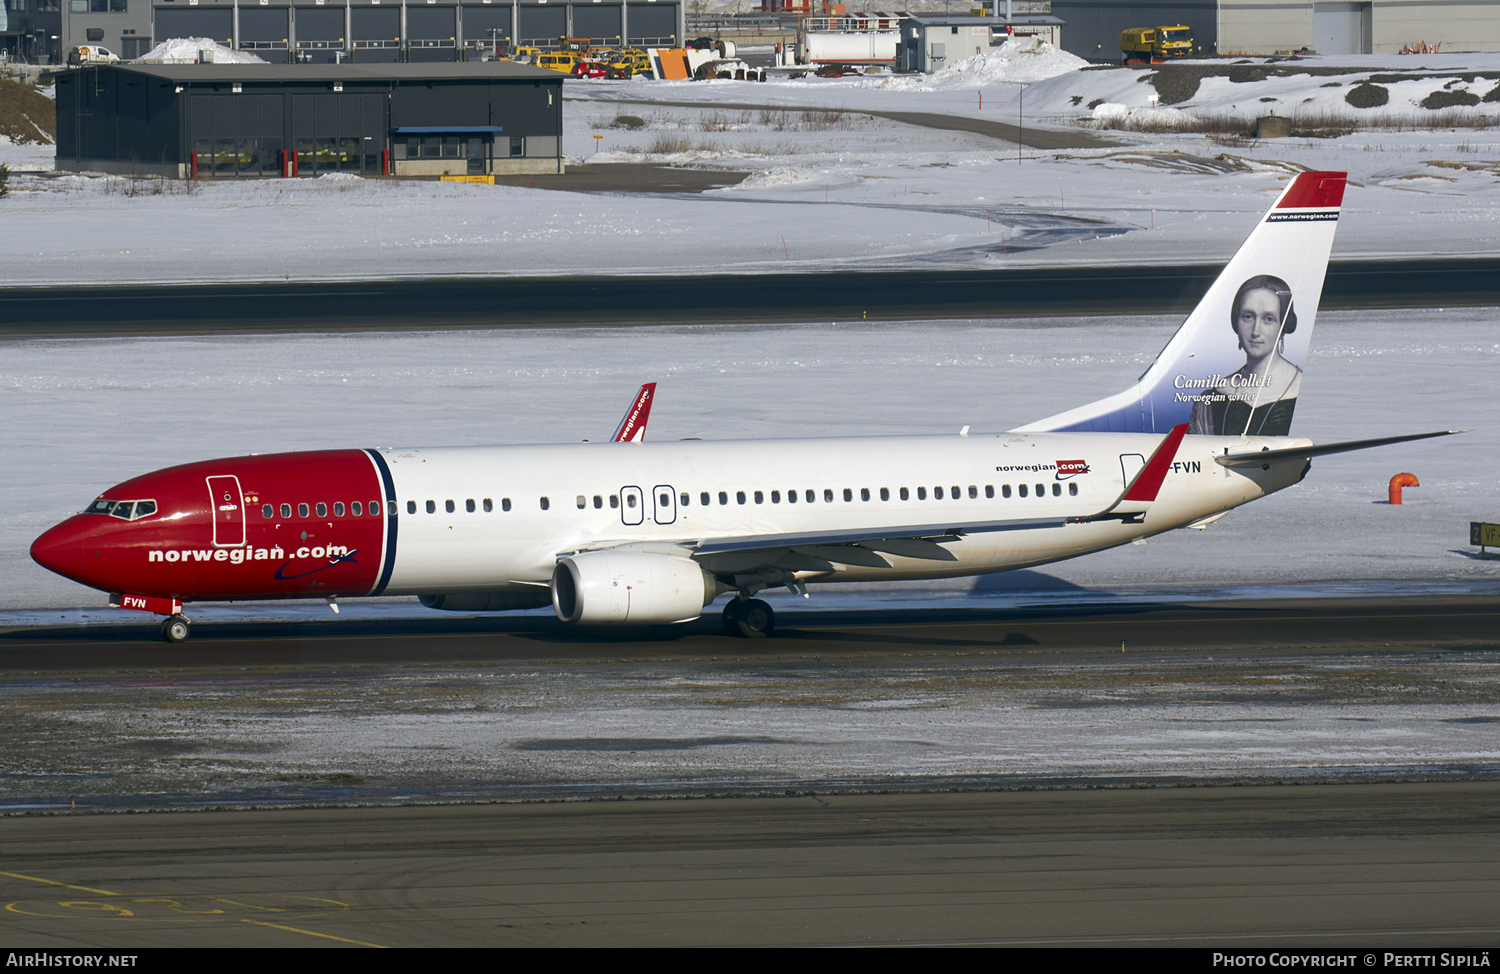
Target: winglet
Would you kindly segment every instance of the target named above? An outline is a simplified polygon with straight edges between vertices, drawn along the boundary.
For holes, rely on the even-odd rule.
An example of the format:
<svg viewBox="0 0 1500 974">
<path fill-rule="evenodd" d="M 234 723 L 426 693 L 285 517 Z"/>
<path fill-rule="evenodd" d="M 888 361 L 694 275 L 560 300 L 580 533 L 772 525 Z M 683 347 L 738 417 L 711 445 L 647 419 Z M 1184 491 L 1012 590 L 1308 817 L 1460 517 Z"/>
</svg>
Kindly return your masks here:
<svg viewBox="0 0 1500 974">
<path fill-rule="evenodd" d="M 1154 501 L 1165 479 L 1189 424 L 1183 423 L 1173 427 L 1124 493 L 1122 501 L 1150 503 Z"/>
<path fill-rule="evenodd" d="M 653 399 L 657 384 L 653 382 L 642 385 L 631 405 L 626 411 L 612 438 L 612 442 L 639 442 L 643 441 Z"/>
<path fill-rule="evenodd" d="M 1116 519 L 1137 524 L 1149 510 L 1159 492 L 1189 425 L 1184 422 L 1172 428 L 1140 470 L 1127 486 L 1121 496 L 1109 507 L 1094 515 L 1069 520 L 1069 524 Z"/>
</svg>

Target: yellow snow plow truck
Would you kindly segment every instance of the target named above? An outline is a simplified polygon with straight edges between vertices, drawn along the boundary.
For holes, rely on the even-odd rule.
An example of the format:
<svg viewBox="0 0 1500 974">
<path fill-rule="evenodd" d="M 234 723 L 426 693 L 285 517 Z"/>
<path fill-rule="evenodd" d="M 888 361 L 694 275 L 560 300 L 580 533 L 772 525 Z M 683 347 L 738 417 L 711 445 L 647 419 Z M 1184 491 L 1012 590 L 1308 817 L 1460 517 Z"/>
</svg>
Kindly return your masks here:
<svg viewBox="0 0 1500 974">
<path fill-rule="evenodd" d="M 1192 52 L 1193 42 L 1191 29 L 1183 25 L 1141 28 L 1125 28 L 1120 37 L 1120 45 L 1125 64 L 1140 63 L 1161 63 L 1168 59 L 1187 56 Z"/>
</svg>

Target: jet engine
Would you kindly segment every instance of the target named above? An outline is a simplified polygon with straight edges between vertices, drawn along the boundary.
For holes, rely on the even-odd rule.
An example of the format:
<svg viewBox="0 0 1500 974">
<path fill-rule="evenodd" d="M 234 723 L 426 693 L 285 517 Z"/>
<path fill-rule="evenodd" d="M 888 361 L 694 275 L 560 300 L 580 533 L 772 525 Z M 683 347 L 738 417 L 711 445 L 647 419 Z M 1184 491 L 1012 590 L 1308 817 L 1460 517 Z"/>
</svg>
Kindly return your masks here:
<svg viewBox="0 0 1500 974">
<path fill-rule="evenodd" d="M 551 586 L 553 604 L 557 617 L 565 623 L 591 625 L 644 625 L 692 621 L 702 614 L 702 610 L 723 588 L 716 580 L 688 558 L 665 553 L 634 550 L 601 550 L 574 555 L 561 559 L 554 569 Z"/>
</svg>

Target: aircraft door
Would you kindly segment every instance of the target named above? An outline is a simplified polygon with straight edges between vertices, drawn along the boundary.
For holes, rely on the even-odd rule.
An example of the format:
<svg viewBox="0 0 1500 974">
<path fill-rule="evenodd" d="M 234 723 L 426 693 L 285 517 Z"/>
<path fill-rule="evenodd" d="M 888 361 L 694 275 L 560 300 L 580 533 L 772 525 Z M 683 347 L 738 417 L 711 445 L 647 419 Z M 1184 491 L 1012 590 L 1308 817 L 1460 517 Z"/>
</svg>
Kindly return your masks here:
<svg viewBox="0 0 1500 974">
<path fill-rule="evenodd" d="M 206 477 L 214 517 L 213 544 L 217 547 L 236 547 L 245 545 L 246 526 L 243 499 L 239 481 L 235 475 Z"/>
<path fill-rule="evenodd" d="M 676 504 L 675 493 L 671 485 L 657 485 L 653 490 L 654 503 L 653 508 L 654 518 L 657 524 L 670 524 L 675 522 L 676 516 Z"/>
<path fill-rule="evenodd" d="M 620 510 L 623 523 L 627 525 L 640 525 L 644 518 L 644 500 L 643 493 L 639 487 L 634 486 L 622 487 L 620 492 L 621 504 Z"/>
<path fill-rule="evenodd" d="M 1146 464 L 1146 458 L 1140 454 L 1121 454 L 1120 458 L 1123 476 L 1123 487 L 1128 487 L 1132 481 Z"/>
</svg>

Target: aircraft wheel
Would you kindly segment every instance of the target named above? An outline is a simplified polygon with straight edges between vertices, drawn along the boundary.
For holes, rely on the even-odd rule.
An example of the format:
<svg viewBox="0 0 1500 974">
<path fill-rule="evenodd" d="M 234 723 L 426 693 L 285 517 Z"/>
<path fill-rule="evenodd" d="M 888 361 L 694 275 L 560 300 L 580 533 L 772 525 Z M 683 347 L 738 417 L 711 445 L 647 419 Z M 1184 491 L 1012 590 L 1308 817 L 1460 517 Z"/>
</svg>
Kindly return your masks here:
<svg viewBox="0 0 1500 974">
<path fill-rule="evenodd" d="M 163 621 L 161 628 L 162 638 L 168 643 L 183 643 L 188 639 L 190 630 L 189 621 L 181 615 L 174 615 Z"/>
<path fill-rule="evenodd" d="M 721 622 L 726 634 L 737 636 L 741 634 L 738 625 L 742 608 L 744 604 L 743 600 L 737 598 L 727 603 L 721 614 Z"/>
<path fill-rule="evenodd" d="M 765 638 L 774 630 L 774 612 L 771 606 L 762 600 L 754 599 L 746 602 L 739 611 L 736 625 L 740 635 L 749 638 Z"/>
</svg>

